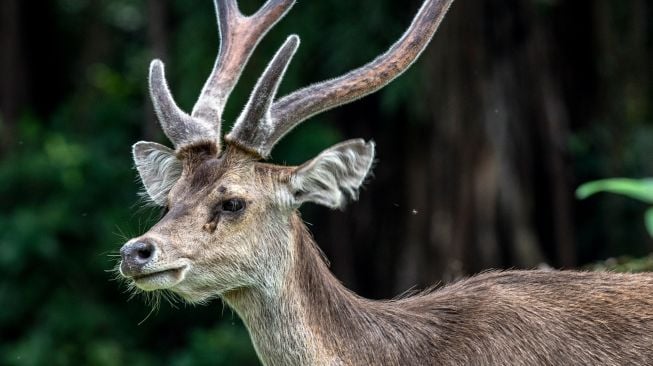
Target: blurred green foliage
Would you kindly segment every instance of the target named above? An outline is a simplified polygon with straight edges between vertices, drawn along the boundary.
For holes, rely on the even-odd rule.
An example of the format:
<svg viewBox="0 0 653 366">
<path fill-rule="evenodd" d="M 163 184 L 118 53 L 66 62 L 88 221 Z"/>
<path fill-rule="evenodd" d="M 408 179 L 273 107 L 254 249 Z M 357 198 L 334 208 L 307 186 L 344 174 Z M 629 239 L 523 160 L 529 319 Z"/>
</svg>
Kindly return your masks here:
<svg viewBox="0 0 653 366">
<path fill-rule="evenodd" d="M 579 199 L 583 199 L 600 192 L 608 192 L 623 195 L 649 204 L 653 204 L 653 178 L 643 179 L 612 178 L 588 182 L 582 185 L 577 189 L 576 194 Z M 644 214 L 644 223 L 649 233 L 653 238 L 653 207 L 649 207 Z"/>
<path fill-rule="evenodd" d="M 585 267 L 588 270 L 611 271 L 632 273 L 639 272 L 648 272 L 653 271 L 653 255 L 649 255 L 641 258 L 636 258 L 629 256 L 623 256 L 616 258 L 609 258 L 603 261 L 597 262 Z"/>
</svg>

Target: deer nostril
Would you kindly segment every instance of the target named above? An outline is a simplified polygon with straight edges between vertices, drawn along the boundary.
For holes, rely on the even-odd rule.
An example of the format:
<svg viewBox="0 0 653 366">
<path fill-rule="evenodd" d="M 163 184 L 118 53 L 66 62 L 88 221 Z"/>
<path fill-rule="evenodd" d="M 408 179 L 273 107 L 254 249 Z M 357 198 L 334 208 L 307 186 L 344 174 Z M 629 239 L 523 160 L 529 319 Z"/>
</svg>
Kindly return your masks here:
<svg viewBox="0 0 653 366">
<path fill-rule="evenodd" d="M 126 265 L 131 267 L 136 266 L 141 266 L 149 262 L 152 258 L 155 252 L 156 248 L 150 241 L 146 240 L 142 240 L 127 244 L 121 249 L 121 256 L 123 261 Z"/>
<path fill-rule="evenodd" d="M 153 246 L 150 244 L 144 247 L 140 248 L 137 249 L 136 254 L 139 260 L 148 260 L 151 256 L 153 252 Z"/>
</svg>

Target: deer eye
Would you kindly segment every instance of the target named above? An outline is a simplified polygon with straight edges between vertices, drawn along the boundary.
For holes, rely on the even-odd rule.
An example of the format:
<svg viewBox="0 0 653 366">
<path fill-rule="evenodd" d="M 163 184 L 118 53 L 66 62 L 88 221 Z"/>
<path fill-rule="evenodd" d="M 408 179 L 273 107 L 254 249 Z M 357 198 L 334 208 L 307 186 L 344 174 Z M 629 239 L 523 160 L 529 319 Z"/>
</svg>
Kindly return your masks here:
<svg viewBox="0 0 653 366">
<path fill-rule="evenodd" d="M 222 211 L 235 213 L 241 211 L 245 208 L 245 204 L 244 200 L 237 198 L 232 198 L 234 199 L 229 199 L 222 202 L 220 207 Z"/>
</svg>

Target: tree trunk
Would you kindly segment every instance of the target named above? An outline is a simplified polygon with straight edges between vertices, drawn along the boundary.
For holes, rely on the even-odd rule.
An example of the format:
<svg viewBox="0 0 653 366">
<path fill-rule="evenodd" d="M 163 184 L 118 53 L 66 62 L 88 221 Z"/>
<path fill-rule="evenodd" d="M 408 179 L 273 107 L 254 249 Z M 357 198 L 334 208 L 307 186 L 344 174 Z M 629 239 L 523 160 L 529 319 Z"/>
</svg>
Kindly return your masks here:
<svg viewBox="0 0 653 366">
<path fill-rule="evenodd" d="M 147 28 L 148 34 L 148 38 L 152 52 L 152 57 L 165 60 L 168 53 L 168 31 L 167 27 L 168 5 L 167 1 L 157 0 L 147 0 L 148 25 Z M 156 140 L 160 133 L 160 129 L 151 102 L 149 94 L 146 97 L 146 115 L 142 130 L 143 137 L 147 140 Z"/>
<path fill-rule="evenodd" d="M 21 104 L 24 102 L 25 88 L 20 34 L 20 2 L 16 0 L 4 0 L 0 6 L 2 10 L 0 17 L 0 69 L 3 75 L 0 79 L 0 155 L 10 151 L 15 142 L 15 130 Z"/>
</svg>

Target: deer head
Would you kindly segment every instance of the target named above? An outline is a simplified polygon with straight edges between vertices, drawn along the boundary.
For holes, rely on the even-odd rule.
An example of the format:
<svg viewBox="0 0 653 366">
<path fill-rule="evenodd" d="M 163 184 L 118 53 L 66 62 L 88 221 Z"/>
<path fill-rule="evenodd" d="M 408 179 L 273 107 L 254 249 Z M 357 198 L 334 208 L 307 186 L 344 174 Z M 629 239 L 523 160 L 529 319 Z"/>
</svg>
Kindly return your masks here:
<svg viewBox="0 0 653 366">
<path fill-rule="evenodd" d="M 247 61 L 261 38 L 294 5 L 294 0 L 269 0 L 253 15 L 245 16 L 239 11 L 235 0 L 215 0 L 221 43 L 215 65 L 190 115 L 177 106 L 167 86 L 162 61 L 154 60 L 150 67 L 149 82 L 153 105 L 164 132 L 174 145 L 174 149 L 152 142 L 138 142 L 133 147 L 133 157 L 147 195 L 155 203 L 168 209 L 166 215 L 145 234 L 131 240 L 122 247 L 120 272 L 142 290 L 170 290 L 193 302 L 201 301 L 242 288 L 278 288 L 295 253 L 289 243 L 291 226 L 300 205 L 311 202 L 333 208 L 341 208 L 350 200 L 354 200 L 374 160 L 374 143 L 356 139 L 335 145 L 304 164 L 296 167 L 271 165 L 265 162 L 274 146 L 287 132 L 311 116 L 377 91 L 408 68 L 429 42 L 452 0 L 426 0 L 407 31 L 388 51 L 369 63 L 342 76 L 309 86 L 276 100 L 276 91 L 299 44 L 299 36 L 290 35 L 264 71 L 230 133 L 221 141 L 220 128 L 223 108 Z"/>
</svg>

